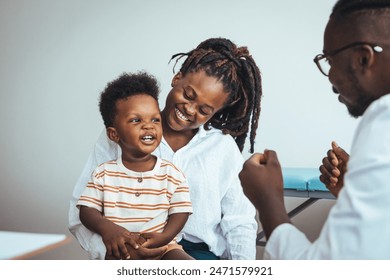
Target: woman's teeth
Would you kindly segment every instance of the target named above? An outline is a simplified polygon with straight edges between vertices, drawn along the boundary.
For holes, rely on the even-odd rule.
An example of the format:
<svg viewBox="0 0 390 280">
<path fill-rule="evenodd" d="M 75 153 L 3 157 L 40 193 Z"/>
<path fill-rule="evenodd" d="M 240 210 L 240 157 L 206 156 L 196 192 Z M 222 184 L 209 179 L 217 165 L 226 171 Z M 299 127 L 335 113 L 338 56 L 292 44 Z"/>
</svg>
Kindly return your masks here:
<svg viewBox="0 0 390 280">
<path fill-rule="evenodd" d="M 177 114 L 178 118 L 184 121 L 189 121 L 189 119 L 184 116 L 177 108 L 175 108 L 176 116 Z"/>
</svg>

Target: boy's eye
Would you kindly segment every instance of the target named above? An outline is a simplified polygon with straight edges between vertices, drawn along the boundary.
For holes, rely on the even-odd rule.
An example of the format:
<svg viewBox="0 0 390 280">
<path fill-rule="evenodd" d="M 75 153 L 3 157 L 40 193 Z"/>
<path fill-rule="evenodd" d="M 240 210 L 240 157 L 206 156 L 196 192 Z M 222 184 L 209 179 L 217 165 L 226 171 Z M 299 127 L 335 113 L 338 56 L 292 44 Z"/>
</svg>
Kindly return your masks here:
<svg viewBox="0 0 390 280">
<path fill-rule="evenodd" d="M 152 122 L 157 123 L 161 122 L 160 121 L 160 119 L 158 118 L 154 118 L 152 121 Z"/>
<path fill-rule="evenodd" d="M 129 122 L 134 123 L 136 123 L 140 122 L 140 119 L 136 118 L 132 119 L 131 118 Z"/>
</svg>

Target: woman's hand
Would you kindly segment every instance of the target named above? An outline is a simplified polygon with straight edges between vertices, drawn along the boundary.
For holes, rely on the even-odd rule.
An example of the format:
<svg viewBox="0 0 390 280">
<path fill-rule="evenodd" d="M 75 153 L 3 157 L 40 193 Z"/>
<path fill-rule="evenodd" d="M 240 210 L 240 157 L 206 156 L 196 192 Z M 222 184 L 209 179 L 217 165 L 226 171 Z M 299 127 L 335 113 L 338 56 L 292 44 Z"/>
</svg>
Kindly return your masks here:
<svg viewBox="0 0 390 280">
<path fill-rule="evenodd" d="M 325 184 L 329 191 L 337 198 L 339 193 L 344 184 L 344 175 L 347 170 L 347 163 L 349 159 L 349 154 L 347 153 L 333 141 L 332 144 L 332 149 L 327 151 L 327 156 L 323 158 L 322 163 L 319 169 L 321 173 L 319 178 L 321 182 Z"/>
</svg>

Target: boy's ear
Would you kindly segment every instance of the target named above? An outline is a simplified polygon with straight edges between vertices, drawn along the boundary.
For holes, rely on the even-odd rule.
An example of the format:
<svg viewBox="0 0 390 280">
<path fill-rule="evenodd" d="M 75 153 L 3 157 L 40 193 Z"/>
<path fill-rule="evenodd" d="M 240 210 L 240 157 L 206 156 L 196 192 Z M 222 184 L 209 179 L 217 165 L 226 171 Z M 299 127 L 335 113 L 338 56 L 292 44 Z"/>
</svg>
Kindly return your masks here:
<svg viewBox="0 0 390 280">
<path fill-rule="evenodd" d="M 174 87 L 176 84 L 183 76 L 181 72 L 179 72 L 175 75 L 174 76 L 171 83 L 171 87 Z"/>
<path fill-rule="evenodd" d="M 119 142 L 119 137 L 117 132 L 115 128 L 111 127 L 108 127 L 106 130 L 107 135 L 109 139 L 117 143 Z"/>
</svg>

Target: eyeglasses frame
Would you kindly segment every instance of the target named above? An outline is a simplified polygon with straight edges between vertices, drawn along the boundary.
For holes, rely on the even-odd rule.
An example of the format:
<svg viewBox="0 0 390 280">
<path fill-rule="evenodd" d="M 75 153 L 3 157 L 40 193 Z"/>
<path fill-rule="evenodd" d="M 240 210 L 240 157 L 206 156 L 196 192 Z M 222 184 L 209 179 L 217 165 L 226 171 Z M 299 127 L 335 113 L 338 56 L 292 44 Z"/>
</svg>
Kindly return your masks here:
<svg viewBox="0 0 390 280">
<path fill-rule="evenodd" d="M 353 47 L 362 45 L 366 45 L 370 46 L 373 50 L 373 51 L 377 53 L 381 53 L 384 49 L 377 44 L 376 44 L 365 42 L 354 42 L 330 52 L 325 53 L 316 55 L 314 59 L 313 60 L 322 74 L 328 77 L 328 73 L 325 73 L 320 64 L 319 61 L 325 58 L 333 56 L 343 51 Z"/>
</svg>

